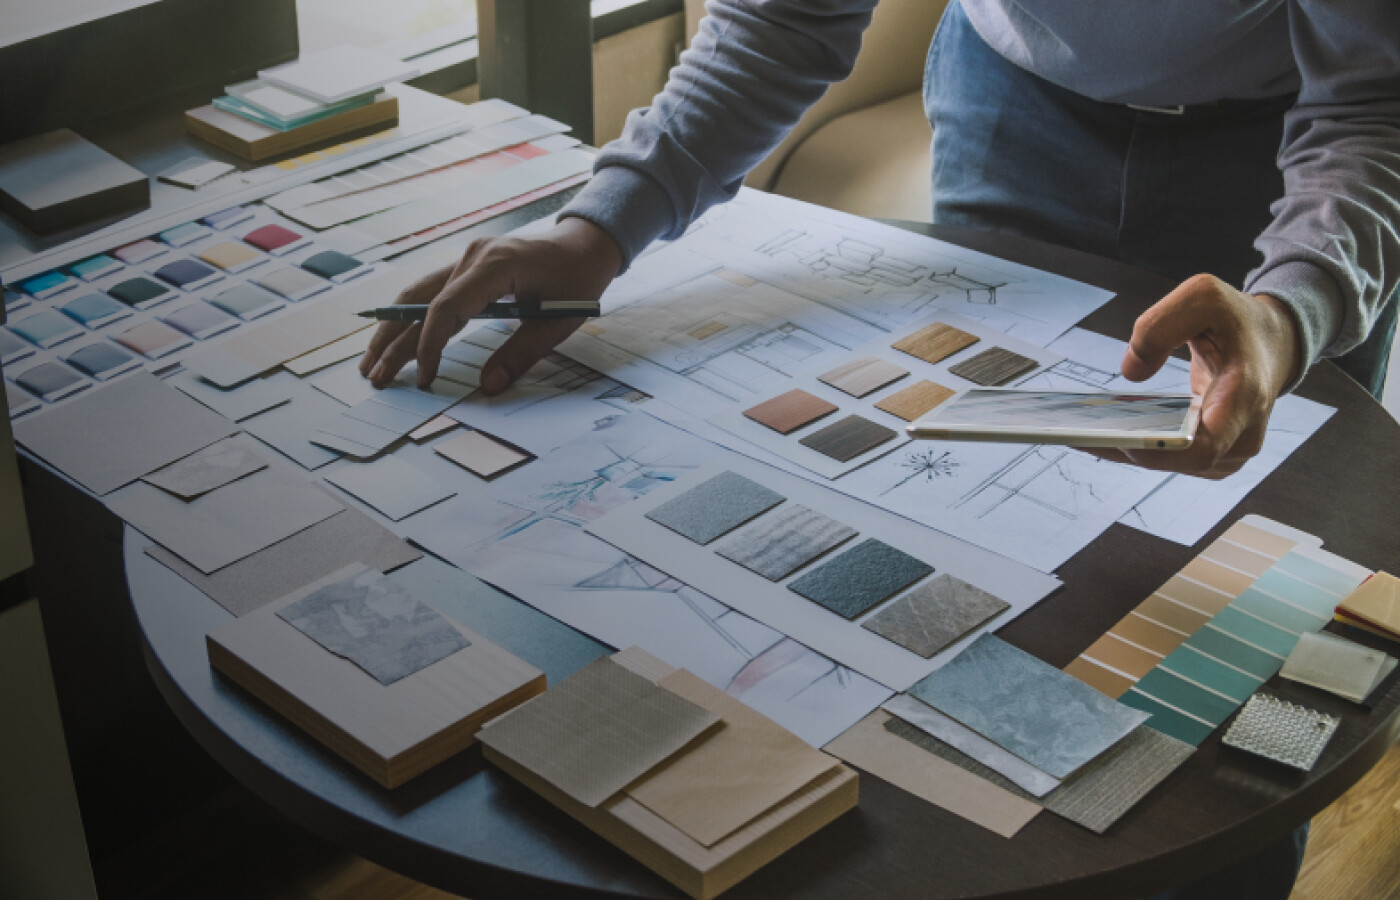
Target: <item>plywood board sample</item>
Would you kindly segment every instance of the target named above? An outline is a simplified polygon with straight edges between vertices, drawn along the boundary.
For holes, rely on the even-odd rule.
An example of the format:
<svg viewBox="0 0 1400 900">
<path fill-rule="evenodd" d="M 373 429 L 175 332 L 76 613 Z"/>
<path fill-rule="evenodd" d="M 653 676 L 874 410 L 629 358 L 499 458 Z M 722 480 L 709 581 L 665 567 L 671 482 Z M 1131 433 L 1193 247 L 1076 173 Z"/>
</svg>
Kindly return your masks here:
<svg viewBox="0 0 1400 900">
<path fill-rule="evenodd" d="M 41 414 L 26 417 L 15 424 L 15 441 L 95 494 L 104 495 L 152 471 L 237 432 L 234 424 L 145 372 L 138 372 Z"/>
<path fill-rule="evenodd" d="M 210 665 L 245 688 L 385 787 L 394 788 L 472 744 L 480 725 L 544 690 L 544 674 L 471 630 L 447 620 L 469 643 L 463 649 L 390 685 L 383 685 L 347 659 L 334 655 L 278 616 L 279 610 L 320 588 L 363 571 L 361 566 L 347 567 L 223 626 L 207 636 Z"/>
<path fill-rule="evenodd" d="M 931 364 L 935 364 L 979 341 L 977 336 L 946 323 L 939 322 L 929 325 L 891 344 L 894 348 Z"/>
<path fill-rule="evenodd" d="M 789 797 L 707 848 L 627 794 L 616 795 L 595 808 L 582 804 L 490 746 L 483 745 L 485 758 L 696 900 L 708 900 L 720 894 L 817 831 L 858 803 L 858 775 L 845 766 L 838 765 L 818 776 Z M 618 664 L 653 681 L 677 671 L 637 648 L 630 648 L 613 657 Z"/>
</svg>

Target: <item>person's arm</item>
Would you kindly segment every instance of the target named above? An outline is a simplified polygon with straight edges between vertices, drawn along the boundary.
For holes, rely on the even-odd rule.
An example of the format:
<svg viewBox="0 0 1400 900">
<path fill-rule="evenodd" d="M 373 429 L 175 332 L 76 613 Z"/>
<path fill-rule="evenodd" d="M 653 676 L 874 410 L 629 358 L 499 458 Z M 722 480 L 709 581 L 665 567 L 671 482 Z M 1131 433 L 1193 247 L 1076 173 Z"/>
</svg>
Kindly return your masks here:
<svg viewBox="0 0 1400 900">
<path fill-rule="evenodd" d="M 1123 455 L 1137 464 L 1219 478 L 1236 471 L 1260 449 L 1275 398 L 1296 386 L 1317 358 L 1343 354 L 1364 340 L 1379 312 L 1400 281 L 1400 31 L 1400 2 L 1369 0 L 1345 5 L 1327 0 L 1289 0 L 1291 37 L 1303 84 L 1295 107 L 1288 113 L 1278 163 L 1284 175 L 1285 195 L 1273 206 L 1274 220 L 1254 244 L 1265 257 L 1240 291 L 1211 278 L 1192 278 L 1155 306 L 1138 321 L 1122 371 L 1137 381 L 1157 371 L 1173 348 L 1191 345 L 1193 389 L 1205 397 L 1200 432 L 1192 449 L 1178 453 L 1136 452 Z"/>
<path fill-rule="evenodd" d="M 438 271 L 406 290 L 397 302 L 432 306 L 423 324 L 381 323 L 359 368 L 377 387 L 388 383 L 409 360 L 418 358 L 418 382 L 425 386 L 434 379 L 443 347 L 474 312 L 508 292 L 522 299 L 596 299 L 653 239 L 678 237 L 706 208 L 734 196 L 748 171 L 764 158 L 832 82 L 844 78 L 852 68 L 875 0 L 709 0 L 699 32 L 649 109 L 631 112 L 622 136 L 601 150 L 592 180 L 562 212 L 555 228 L 538 237 L 490 239 L 474 242 L 458 263 Z M 483 368 L 482 388 L 488 395 L 500 392 L 582 323 L 582 318 L 524 322 Z"/>
</svg>

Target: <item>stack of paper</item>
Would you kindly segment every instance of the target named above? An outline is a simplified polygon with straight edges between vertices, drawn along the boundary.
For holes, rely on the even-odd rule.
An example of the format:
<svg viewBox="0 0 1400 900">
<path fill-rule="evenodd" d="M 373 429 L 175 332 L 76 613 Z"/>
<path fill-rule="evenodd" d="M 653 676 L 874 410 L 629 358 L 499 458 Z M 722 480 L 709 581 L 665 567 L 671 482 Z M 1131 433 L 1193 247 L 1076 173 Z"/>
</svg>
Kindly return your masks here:
<svg viewBox="0 0 1400 900">
<path fill-rule="evenodd" d="M 374 102 L 384 86 L 416 76 L 419 71 L 415 67 L 386 56 L 356 47 L 341 47 L 320 52 L 286 65 L 260 72 L 259 78 L 226 87 L 228 94 L 213 101 L 215 107 L 280 131 L 288 131 Z"/>
</svg>

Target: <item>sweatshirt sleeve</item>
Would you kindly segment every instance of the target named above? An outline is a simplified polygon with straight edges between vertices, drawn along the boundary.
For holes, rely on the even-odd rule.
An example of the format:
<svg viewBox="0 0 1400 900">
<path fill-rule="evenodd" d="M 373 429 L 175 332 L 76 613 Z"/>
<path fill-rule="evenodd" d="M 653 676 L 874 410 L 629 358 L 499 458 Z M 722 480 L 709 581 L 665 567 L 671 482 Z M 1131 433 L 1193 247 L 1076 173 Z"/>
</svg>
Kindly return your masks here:
<svg viewBox="0 0 1400 900">
<path fill-rule="evenodd" d="M 600 150 L 592 180 L 559 215 L 583 217 L 609 232 L 620 244 L 626 267 L 653 239 L 676 239 L 705 210 L 736 195 L 746 174 L 770 152 L 831 83 L 844 78 L 852 70 L 875 0 L 708 0 L 699 31 L 649 108 L 630 112 L 622 136 Z"/>
<path fill-rule="evenodd" d="M 1263 264 L 1246 278 L 1245 290 L 1277 297 L 1296 313 L 1303 339 L 1303 372 L 1320 357 L 1342 355 L 1362 342 L 1400 278 L 1400 82 L 1400 4 L 1392 0 L 1289 0 L 1290 35 L 1302 83 L 1297 103 L 1287 115 L 1278 163 L 1284 175 L 1285 195 L 1272 206 L 1273 221 L 1254 244 L 1264 255 Z"/>
</svg>

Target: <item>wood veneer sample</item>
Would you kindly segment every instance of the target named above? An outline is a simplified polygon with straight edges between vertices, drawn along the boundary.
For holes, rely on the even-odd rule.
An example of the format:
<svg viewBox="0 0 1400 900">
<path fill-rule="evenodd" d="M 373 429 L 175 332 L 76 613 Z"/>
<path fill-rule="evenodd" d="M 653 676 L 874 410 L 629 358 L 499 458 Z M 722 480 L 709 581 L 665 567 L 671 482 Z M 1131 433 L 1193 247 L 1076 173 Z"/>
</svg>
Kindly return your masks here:
<svg viewBox="0 0 1400 900">
<path fill-rule="evenodd" d="M 892 347 L 931 364 L 935 364 L 948 357 L 978 342 L 978 337 L 953 326 L 942 323 L 934 323 L 895 342 Z"/>
<path fill-rule="evenodd" d="M 1400 580 L 1385 572 L 1378 571 L 1342 601 L 1338 611 L 1371 627 L 1393 634 L 1400 634 Z"/>
<path fill-rule="evenodd" d="M 836 405 L 800 389 L 793 389 L 743 411 L 746 417 L 785 435 L 837 411 Z"/>
<path fill-rule="evenodd" d="M 853 414 L 800 439 L 800 443 L 842 463 L 847 462 L 895 438 L 897 434 L 893 430 L 858 415 Z"/>
<path fill-rule="evenodd" d="M 875 407 L 907 421 L 915 421 L 954 395 L 956 391 L 927 380 L 923 380 L 883 399 L 875 404 Z"/>
<path fill-rule="evenodd" d="M 1003 385 L 1035 369 L 1039 364 L 1033 359 L 1000 347 L 993 347 L 949 368 L 950 373 L 982 386 L 998 386 Z"/>
<path fill-rule="evenodd" d="M 865 357 L 846 363 L 818 376 L 820 381 L 857 398 L 863 397 L 908 375 L 908 371 L 892 363 L 877 357 Z"/>
<path fill-rule="evenodd" d="M 350 661 L 329 652 L 277 615 L 278 611 L 319 588 L 365 570 L 357 564 L 341 570 L 227 624 L 206 637 L 210 664 L 385 787 L 396 787 L 473 744 L 479 726 L 544 690 L 545 674 L 472 631 L 448 619 L 469 643 L 465 648 L 390 685 L 383 685 Z"/>
<path fill-rule="evenodd" d="M 719 716 L 724 725 L 695 745 L 652 771 L 625 790 L 627 794 L 707 848 L 785 800 L 823 774 L 837 768 L 839 761 L 816 749 L 777 724 L 683 669 L 661 678 L 656 684 Z"/>
<path fill-rule="evenodd" d="M 656 685 L 607 658 L 600 658 L 569 677 L 540 698 L 490 723 L 480 734 L 481 743 L 540 777 L 574 801 L 595 808 L 719 723 L 719 716 Z"/>
<path fill-rule="evenodd" d="M 848 767 L 839 764 L 808 783 L 791 796 L 707 848 L 624 792 L 595 807 L 585 806 L 486 744 L 482 749 L 486 759 L 695 899 L 709 900 L 728 889 L 858 804 L 858 775 Z M 617 664 L 653 682 L 677 670 L 634 646 L 613 656 Z"/>
</svg>

